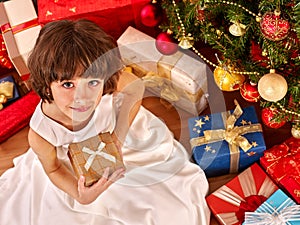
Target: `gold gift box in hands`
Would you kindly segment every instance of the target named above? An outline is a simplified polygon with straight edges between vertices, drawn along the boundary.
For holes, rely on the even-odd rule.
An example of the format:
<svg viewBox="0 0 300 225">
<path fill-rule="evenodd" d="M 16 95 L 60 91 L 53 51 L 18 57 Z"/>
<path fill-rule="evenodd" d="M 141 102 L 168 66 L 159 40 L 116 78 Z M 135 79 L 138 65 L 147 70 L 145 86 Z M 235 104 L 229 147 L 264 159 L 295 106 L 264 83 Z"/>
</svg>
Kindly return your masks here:
<svg viewBox="0 0 300 225">
<path fill-rule="evenodd" d="M 108 132 L 106 132 L 90 138 L 84 141 L 76 143 L 69 144 L 69 150 L 68 154 L 75 173 L 78 178 L 81 175 L 85 176 L 86 180 L 85 182 L 85 186 L 89 186 L 96 182 L 101 178 L 105 168 L 110 167 L 110 175 L 116 170 L 120 168 L 125 168 L 123 163 L 122 158 L 116 146 L 113 141 L 111 134 Z"/>
</svg>

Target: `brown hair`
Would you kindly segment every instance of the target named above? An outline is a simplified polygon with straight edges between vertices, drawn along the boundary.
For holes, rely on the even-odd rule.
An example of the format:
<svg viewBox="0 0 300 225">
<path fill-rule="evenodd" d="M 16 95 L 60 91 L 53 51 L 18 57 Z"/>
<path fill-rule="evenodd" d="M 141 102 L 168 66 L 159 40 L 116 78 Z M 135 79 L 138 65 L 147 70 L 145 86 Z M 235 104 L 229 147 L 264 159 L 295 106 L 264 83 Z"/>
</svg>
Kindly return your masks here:
<svg viewBox="0 0 300 225">
<path fill-rule="evenodd" d="M 48 23 L 42 28 L 38 37 L 34 48 L 28 59 L 28 67 L 30 71 L 30 81 L 33 89 L 41 98 L 44 101 L 52 102 L 53 98 L 50 92 L 50 84 L 54 81 L 70 80 L 76 75 L 80 74 L 81 78 L 90 76 L 100 78 L 105 81 L 103 94 L 112 93 L 116 88 L 120 72 L 123 65 L 116 43 L 111 36 L 107 34 L 96 24 L 88 20 L 82 19 L 76 21 L 66 20 L 61 20 Z"/>
</svg>

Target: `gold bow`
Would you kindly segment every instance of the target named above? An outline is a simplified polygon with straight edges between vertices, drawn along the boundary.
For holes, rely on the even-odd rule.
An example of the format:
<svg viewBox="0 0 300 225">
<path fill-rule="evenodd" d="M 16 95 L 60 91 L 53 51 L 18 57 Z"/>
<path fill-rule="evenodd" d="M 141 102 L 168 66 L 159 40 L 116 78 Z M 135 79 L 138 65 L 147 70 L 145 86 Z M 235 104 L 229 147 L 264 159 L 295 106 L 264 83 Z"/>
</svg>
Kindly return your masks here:
<svg viewBox="0 0 300 225">
<path fill-rule="evenodd" d="M 149 72 L 142 78 L 146 87 L 159 87 L 160 89 L 160 95 L 162 98 L 167 100 L 171 102 L 175 102 L 179 100 L 180 98 L 180 93 L 172 86 L 171 81 L 165 78 L 157 76 L 154 74 L 155 73 Z"/>
<path fill-rule="evenodd" d="M 2 103 L 3 104 L 6 103 L 8 99 L 12 98 L 13 97 L 13 93 L 14 83 L 9 81 L 4 81 L 0 83 L 0 111 L 3 107 Z"/>
<path fill-rule="evenodd" d="M 14 83 L 9 81 L 4 81 L 0 83 L 0 94 L 5 95 L 8 99 L 13 97 L 13 93 Z"/>
</svg>

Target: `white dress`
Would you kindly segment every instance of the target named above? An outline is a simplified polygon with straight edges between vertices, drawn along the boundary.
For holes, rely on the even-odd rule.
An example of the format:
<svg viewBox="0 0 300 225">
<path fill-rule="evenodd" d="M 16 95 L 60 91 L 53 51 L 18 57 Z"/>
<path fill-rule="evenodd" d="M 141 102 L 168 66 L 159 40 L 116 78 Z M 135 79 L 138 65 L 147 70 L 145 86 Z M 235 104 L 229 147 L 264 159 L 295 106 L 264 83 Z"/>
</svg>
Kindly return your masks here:
<svg viewBox="0 0 300 225">
<path fill-rule="evenodd" d="M 145 109 L 141 107 L 130 129 L 122 150 L 126 172 L 125 177 L 113 184 L 90 205 L 81 205 L 65 193 L 52 184 L 43 170 L 42 166 L 34 152 L 30 149 L 24 154 L 14 159 L 14 167 L 6 171 L 0 178 L 0 225 L 164 225 L 168 224 L 177 225 L 209 225 L 210 215 L 205 199 L 208 189 L 208 182 L 202 170 L 197 165 L 190 162 L 189 157 L 182 145 L 174 139 L 172 134 L 161 120 Z M 121 100 L 120 96 L 104 95 L 92 118 L 87 126 L 79 131 L 74 132 L 67 129 L 44 115 L 39 104 L 31 119 L 30 126 L 43 137 L 57 147 L 58 157 L 70 166 L 67 154 L 67 147 L 69 143 L 84 140 L 101 132 L 113 130 L 118 112 L 118 105 Z"/>
</svg>

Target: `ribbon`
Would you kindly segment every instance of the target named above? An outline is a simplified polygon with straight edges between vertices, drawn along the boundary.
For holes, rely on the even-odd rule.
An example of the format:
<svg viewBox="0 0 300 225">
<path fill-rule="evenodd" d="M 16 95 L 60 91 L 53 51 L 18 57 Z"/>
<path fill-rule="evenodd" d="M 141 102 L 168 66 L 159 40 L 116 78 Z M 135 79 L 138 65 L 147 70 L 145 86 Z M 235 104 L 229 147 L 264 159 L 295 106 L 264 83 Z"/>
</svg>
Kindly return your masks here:
<svg viewBox="0 0 300 225">
<path fill-rule="evenodd" d="M 245 225 L 282 225 L 291 224 L 293 223 L 290 223 L 295 221 L 300 222 L 300 205 L 290 205 L 292 204 L 291 199 L 287 199 L 286 201 L 277 208 L 275 208 L 267 202 L 264 203 L 258 210 L 258 212 L 246 212 L 245 215 Z"/>
<path fill-rule="evenodd" d="M 13 34 L 15 34 L 17 33 L 33 27 L 39 25 L 38 19 L 36 17 L 35 19 L 19 24 L 12 27 L 11 27 L 10 23 L 3 24 L 0 28 L 1 28 L 2 34 L 4 34 L 10 31 L 12 31 Z"/>
<path fill-rule="evenodd" d="M 102 157 L 114 163 L 116 163 L 116 158 L 113 156 L 102 151 L 105 147 L 107 145 L 103 142 L 100 142 L 100 143 L 96 151 L 94 151 L 86 147 L 83 148 L 82 151 L 90 155 L 86 162 L 84 166 L 87 171 L 88 171 L 92 164 L 94 160 L 97 155 Z"/>
<path fill-rule="evenodd" d="M 174 84 L 173 84 L 171 76 L 171 72 L 175 65 L 179 61 L 183 54 L 182 52 L 178 52 L 174 55 L 170 56 L 165 55 L 160 58 L 157 63 L 157 72 L 149 71 L 146 70 L 142 67 L 137 64 L 125 59 L 124 58 L 125 64 L 128 64 L 134 74 L 139 77 L 143 80 L 146 87 L 155 88 L 160 88 L 160 96 L 164 99 L 168 100 L 170 102 L 176 102 L 180 100 L 180 98 L 184 98 L 194 103 L 198 101 L 204 94 L 203 90 L 200 88 L 197 93 L 193 94 Z"/>
</svg>

